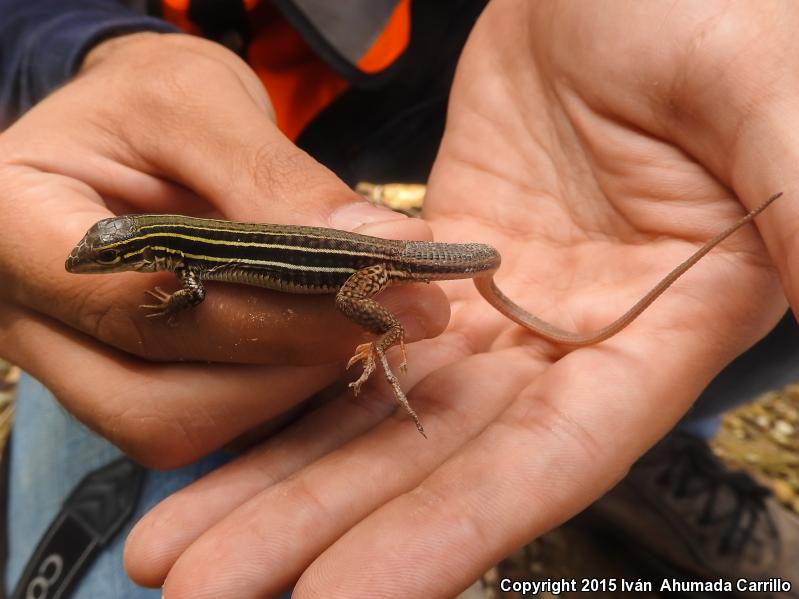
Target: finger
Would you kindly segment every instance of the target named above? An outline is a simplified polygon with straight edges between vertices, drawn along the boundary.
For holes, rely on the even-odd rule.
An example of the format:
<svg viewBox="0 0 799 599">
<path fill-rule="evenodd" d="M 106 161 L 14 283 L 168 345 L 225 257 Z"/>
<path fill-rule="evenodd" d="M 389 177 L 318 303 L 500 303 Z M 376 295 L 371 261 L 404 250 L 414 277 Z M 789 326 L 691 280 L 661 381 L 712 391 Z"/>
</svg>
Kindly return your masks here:
<svg viewBox="0 0 799 599">
<path fill-rule="evenodd" d="M 682 81 L 678 95 L 648 96 L 655 100 L 655 110 L 668 130 L 658 132 L 675 140 L 736 193 L 746 208 L 751 210 L 775 193 L 783 192 L 783 196 L 758 217 L 755 223 L 762 235 L 774 263 L 779 270 L 785 292 L 795 312 L 799 309 L 799 241 L 796 234 L 799 224 L 799 176 L 795 167 L 799 152 L 799 102 L 792 91 L 799 82 L 796 69 L 786 68 L 786 62 L 795 61 L 797 42 L 792 28 L 799 20 L 793 11 L 780 11 L 779 18 L 774 18 L 775 7 L 753 11 L 742 5 L 724 14 L 724 27 L 714 28 L 704 48 L 692 65 L 691 74 Z M 741 31 L 734 43 L 723 33 L 731 27 Z M 765 43 L 751 45 L 747 41 L 753 35 Z"/>
<path fill-rule="evenodd" d="M 14 169 L 4 169 L 13 186 L 20 180 L 19 169 L 38 167 L 97 206 L 74 213 L 58 200 L 37 198 L 31 214 L 27 204 L 18 214 L 19 234 L 5 246 L 27 247 L 21 258 L 1 266 L 15 274 L 17 299 L 135 354 L 156 359 L 172 358 L 269 362 L 288 359 L 293 363 L 312 363 L 345 358 L 361 338 L 359 331 L 334 312 L 329 298 L 293 298 L 240 291 L 218 292 L 200 309 L 183 317 L 178 334 L 146 318 L 135 306 L 142 302 L 140 292 L 131 293 L 121 277 L 69 282 L 55 275 L 57 262 L 52 251 L 66 228 L 74 244 L 93 221 L 106 215 L 94 190 L 57 174 L 90 181 L 120 204 L 139 207 L 154 206 L 157 194 L 177 188 L 158 185 L 157 179 L 169 179 L 190 190 L 165 205 L 180 206 L 200 196 L 227 217 L 274 222 L 302 222 L 414 238 L 430 236 L 425 224 L 376 209 L 363 201 L 327 170 L 295 147 L 276 129 L 258 98 L 240 85 L 241 73 L 214 54 L 218 49 L 195 56 L 184 38 L 147 85 L 130 86 L 99 66 L 41 103 L 4 136 L 4 149 L 12 154 Z M 440 331 L 446 300 L 436 291 L 411 292 L 422 300 L 411 304 L 399 300 L 414 315 L 403 319 L 411 339 Z M 85 123 L 85 101 L 101 82 L 117 96 Z M 53 123 L 56 144 L 32 145 L 30 131 Z M 150 44 L 135 44 L 144 54 L 134 56 L 136 64 L 159 53 Z M 131 171 L 145 174 L 147 200 L 137 200 L 139 179 Z M 66 127 L 70 114 L 81 115 L 82 127 Z M 102 183 L 102 174 L 110 174 L 116 183 Z M 79 159 L 87 154 L 93 158 L 88 168 Z M 71 244 L 64 243 L 58 253 L 63 257 Z M 109 168 L 106 160 L 119 163 L 123 168 Z M 270 299 L 252 306 L 253 297 Z"/>
<path fill-rule="evenodd" d="M 384 419 L 395 408 L 385 402 L 375 402 L 370 407 L 364 402 L 354 403 L 347 397 L 340 398 L 319 407 L 277 437 L 268 440 L 230 464 L 230 468 L 220 468 L 163 501 L 138 522 L 128 537 L 125 548 L 125 563 L 128 574 L 137 584 L 149 587 L 160 587 L 174 564 L 183 552 L 207 530 L 265 488 L 278 483 L 313 461 L 331 452 Z"/>
<path fill-rule="evenodd" d="M 181 554 L 203 533 L 261 491 L 293 474 L 312 461 L 335 450 L 380 422 L 398 408 L 388 384 L 375 385 L 374 376 L 356 399 L 347 392 L 316 409 L 277 437 L 268 440 L 241 457 L 164 500 L 137 524 L 126 543 L 126 566 L 131 577 L 144 586 L 161 586 L 169 570 Z M 412 369 L 401 380 L 403 388 L 412 389 L 430 373 L 462 357 L 462 345 L 445 337 L 415 344 L 410 348 Z M 399 435 L 412 430 L 406 414 L 398 411 Z M 392 366 L 400 358 L 395 354 Z"/>
<path fill-rule="evenodd" d="M 42 126 L 37 122 L 35 127 L 25 127 L 19 132 L 13 128 L 4 133 L 0 147 L 0 164 L 4 164 L 2 171 L 3 180 L 12 183 L 14 178 L 22 177 L 33 178 L 42 173 L 52 175 L 63 184 L 82 190 L 88 186 L 86 196 L 99 206 L 106 206 L 115 214 L 155 212 L 212 216 L 219 216 L 213 206 L 186 188 L 157 176 L 135 169 L 104 154 L 87 140 L 76 139 L 71 130 L 52 132 L 57 139 L 50 139 L 45 147 L 31 144 L 32 130 Z"/>
<path fill-rule="evenodd" d="M 292 592 L 297 597 L 350 597 L 368 594 L 368 589 L 380 588 L 386 597 L 450 597 L 464 588 L 501 557 L 573 515 L 617 481 L 635 459 L 678 420 L 724 360 L 715 355 L 717 339 L 698 339 L 689 331 L 631 339 L 619 337 L 600 346 L 580 349 L 560 360 L 524 390 L 499 419 L 416 488 L 375 511 L 324 552 L 305 572 Z M 414 571 L 414 577 L 396 577 L 396 571 Z M 367 558 L 372 566 L 366 571 L 362 565 Z"/>
<path fill-rule="evenodd" d="M 306 365 L 346 360 L 365 334 L 336 310 L 332 296 L 291 295 L 235 285 L 210 284 L 206 301 L 195 309 L 182 312 L 175 328 L 148 317 L 138 306 L 146 302 L 144 292 L 158 285 L 175 290 L 175 278 L 167 272 L 156 275 L 121 273 L 105 276 L 74 275 L 64 272 L 63 261 L 74 243 L 81 238 L 87 225 L 108 214 L 92 200 L 93 192 L 77 183 L 74 189 L 46 174 L 19 173 L 13 179 L 26 189 L 18 196 L 22 206 L 2 214 L 3 230 L 7 232 L 0 240 L 0 271 L 10 284 L 3 291 L 19 303 L 52 316 L 115 347 L 152 360 L 174 359 Z M 395 287 L 379 297 L 381 302 L 401 319 L 410 341 L 440 333 L 448 318 L 448 303 L 439 289 L 431 286 Z"/>
<path fill-rule="evenodd" d="M 736 190 L 744 203 L 751 208 L 762 202 L 765 196 L 782 191 L 784 195 L 757 218 L 756 225 L 762 236 L 771 258 L 779 272 L 785 294 L 795 314 L 799 312 L 799 239 L 796 233 L 799 229 L 799 184 L 792 161 L 799 157 L 799 137 L 790 128 L 791 114 L 795 115 L 795 120 L 799 124 L 799 103 L 791 107 L 776 107 L 766 122 L 758 126 L 759 131 L 746 136 L 747 142 L 757 144 L 758 149 L 741 147 L 736 162 L 747 165 L 740 168 L 746 174 L 734 175 L 737 181 Z"/>
<path fill-rule="evenodd" d="M 264 491 L 256 495 L 205 534 L 186 551 L 171 570 L 165 585 L 166 596 L 262 597 L 269 596 L 292 582 L 320 551 L 382 503 L 413 486 L 502 409 L 502 398 L 514 397 L 531 369 L 524 352 L 511 351 L 493 356 L 477 356 L 455 367 L 437 371 L 414 390 L 416 404 L 424 407 L 426 427 L 437 432 L 430 446 L 419 452 L 421 441 L 407 422 L 391 420 L 305 468 L 301 472 L 278 484 L 270 480 Z M 172 528 L 170 521 L 177 510 L 185 514 L 190 500 L 188 495 L 148 519 L 144 534 L 131 537 L 141 549 L 158 540 L 165 527 Z M 491 385 L 499 396 L 496 402 L 485 402 L 486 387 L 460 378 L 464 373 L 485 368 L 488 376 L 497 375 L 503 363 L 514 369 L 515 376 L 505 377 L 501 385 Z M 269 576 L 253 571 L 249 576 L 242 567 L 254 555 L 261 564 L 280 563 L 280 568 L 267 568 Z M 272 463 L 271 455 L 263 457 L 270 458 L 237 473 L 240 478 L 259 479 L 256 468 Z M 435 397 L 434 391 L 448 397 L 458 397 L 462 401 L 430 405 L 425 400 Z M 219 490 L 208 489 L 206 497 L 209 503 L 219 505 Z M 220 548 L 224 544 L 223 559 L 208 563 L 211 555 Z M 206 575 L 199 581 L 197 574 L 198 565 L 207 563 Z M 306 540 L 300 544 L 295 542 L 298 534 Z M 225 582 L 219 583 L 208 584 L 221 577 Z"/>
<path fill-rule="evenodd" d="M 272 419 L 327 385 L 336 377 L 338 368 L 262 367 L 235 365 L 181 364 L 158 365 L 125 355 L 56 322 L 31 312 L 9 310 L 0 312 L 0 329 L 4 348 L 12 348 L 9 357 L 49 388 L 69 412 L 138 461 L 152 467 L 171 468 L 184 465 L 224 445 L 259 423 Z"/>
</svg>

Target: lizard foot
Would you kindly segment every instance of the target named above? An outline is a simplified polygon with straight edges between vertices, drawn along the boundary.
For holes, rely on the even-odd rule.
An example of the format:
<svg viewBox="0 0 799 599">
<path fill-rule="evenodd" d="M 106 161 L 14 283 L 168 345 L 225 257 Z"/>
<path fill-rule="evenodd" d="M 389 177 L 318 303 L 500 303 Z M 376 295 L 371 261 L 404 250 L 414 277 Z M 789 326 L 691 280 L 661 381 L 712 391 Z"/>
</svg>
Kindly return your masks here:
<svg viewBox="0 0 799 599">
<path fill-rule="evenodd" d="M 346 367 L 348 369 L 358 362 L 364 362 L 363 371 L 361 375 L 357 380 L 350 383 L 349 387 L 353 389 L 353 393 L 356 397 L 359 394 L 361 386 L 367 381 L 369 377 L 375 369 L 374 348 L 375 346 L 373 342 L 357 345 L 355 353 L 350 359 Z"/>
<path fill-rule="evenodd" d="M 141 304 L 138 308 L 155 311 L 144 315 L 148 318 L 166 317 L 167 323 L 171 326 L 175 326 L 175 317 L 176 311 L 171 300 L 173 295 L 164 291 L 159 286 L 152 290 L 146 290 L 145 293 L 161 303 L 155 304 Z"/>
<path fill-rule="evenodd" d="M 403 337 L 401 337 L 399 343 L 400 348 L 402 357 L 402 361 L 398 367 L 403 374 L 407 374 L 408 369 L 407 366 L 407 357 L 406 348 Z"/>
<path fill-rule="evenodd" d="M 397 378 L 392 371 L 386 358 L 384 350 L 374 342 L 357 345 L 356 352 L 348 362 L 347 369 L 359 362 L 364 362 L 363 372 L 357 380 L 349 384 L 355 396 L 360 392 L 360 388 L 374 371 L 376 367 L 375 353 L 379 359 L 386 378 L 392 388 L 397 401 L 413 419 L 417 429 L 422 436 L 427 438 L 419 417 L 411 406 L 401 387 Z M 403 373 L 407 371 L 407 363 L 404 342 L 400 341 L 403 360 L 399 367 Z"/>
</svg>

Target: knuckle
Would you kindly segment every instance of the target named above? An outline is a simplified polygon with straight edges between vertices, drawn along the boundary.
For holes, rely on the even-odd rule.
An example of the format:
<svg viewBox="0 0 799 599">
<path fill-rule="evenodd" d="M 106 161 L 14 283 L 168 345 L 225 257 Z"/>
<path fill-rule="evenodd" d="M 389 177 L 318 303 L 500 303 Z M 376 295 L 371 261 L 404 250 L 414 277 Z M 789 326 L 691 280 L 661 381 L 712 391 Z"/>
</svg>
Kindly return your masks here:
<svg viewBox="0 0 799 599">
<path fill-rule="evenodd" d="M 429 483 L 424 482 L 407 494 L 412 501 L 413 518 L 418 521 L 425 522 L 446 523 L 446 529 L 452 531 L 465 545 L 478 546 L 484 546 L 491 537 L 490 531 L 485 529 L 485 525 L 476 513 L 465 506 L 456 506 L 453 510 L 453 498 L 440 489 Z M 460 507 L 464 509 L 456 509 Z"/>
<path fill-rule="evenodd" d="M 287 150 L 284 144 L 269 141 L 262 144 L 252 155 L 249 171 L 257 189 L 268 196 L 273 200 L 284 200 L 296 195 L 300 187 L 299 183 L 307 170 L 307 158 L 297 151 Z"/>
<path fill-rule="evenodd" d="M 97 76 L 106 80 L 104 88 L 115 95 L 115 102 L 106 102 L 104 112 L 116 115 L 122 112 L 130 118 L 130 133 L 136 133 L 142 119 L 157 120 L 160 126 L 171 134 L 186 129 L 186 125 L 212 109 L 208 96 L 213 95 L 225 79 L 232 79 L 231 70 L 218 60 L 173 44 L 173 48 L 161 49 L 157 54 L 152 48 L 126 65 L 124 69 L 107 70 Z"/>
<path fill-rule="evenodd" d="M 92 387 L 77 385 L 72 381 L 63 381 L 52 386 L 59 402 L 88 427 L 109 441 L 134 460 L 150 468 L 165 469 L 182 466 L 201 455 L 197 444 L 189 429 L 185 427 L 180 419 L 172 417 L 158 408 L 164 403 L 147 379 L 135 375 L 131 377 L 117 376 L 112 383 L 105 379 L 105 384 Z"/>
<path fill-rule="evenodd" d="M 101 308 L 86 314 L 86 323 L 91 334 L 96 338 L 104 342 L 141 358 L 147 358 L 151 353 L 139 323 L 133 313 L 125 306 L 112 305 L 106 305 Z"/>
<path fill-rule="evenodd" d="M 88 335 L 113 347 L 124 351 L 140 358 L 147 358 L 151 351 L 135 314 L 130 310 L 128 306 L 115 304 L 113 297 L 106 297 L 102 292 L 95 289 L 92 293 L 81 293 L 72 302 L 72 316 L 70 320 L 76 323 L 77 327 Z"/>
<path fill-rule="evenodd" d="M 175 359 L 180 353 L 166 327 L 153 327 L 142 311 L 126 301 L 121 301 L 109 284 L 105 284 L 89 289 L 79 289 L 68 302 L 64 302 L 64 298 L 53 297 L 51 301 L 58 301 L 68 306 L 64 320 L 91 337 L 109 346 L 146 361 L 153 362 Z"/>
<path fill-rule="evenodd" d="M 223 427 L 215 414 L 203 409 L 203 402 L 186 390 L 183 380 L 178 381 L 166 375 L 170 367 L 149 366 L 138 370 L 126 379 L 117 378 L 118 388 L 102 417 L 102 434 L 134 460 L 148 467 L 156 469 L 171 469 L 184 466 L 207 454 L 230 439 L 218 433 Z"/>
<path fill-rule="evenodd" d="M 311 486 L 306 478 L 300 477 L 294 477 L 289 481 L 286 492 L 291 496 L 291 504 L 297 506 L 300 511 L 313 515 L 307 521 L 308 528 L 312 530 L 317 526 L 320 521 L 327 521 L 335 516 L 328 505 L 324 501 L 322 496 Z"/>
<path fill-rule="evenodd" d="M 107 438 L 135 461 L 149 468 L 158 469 L 171 469 L 183 466 L 201 456 L 202 452 L 195 441 L 190 429 L 184 426 L 180 419 L 171 419 L 136 408 L 136 402 L 128 402 L 128 409 L 107 418 L 102 431 Z"/>
<path fill-rule="evenodd" d="M 282 204 L 290 204 L 294 213 L 301 212 L 307 209 L 314 215 L 318 216 L 320 199 L 326 202 L 335 202 L 346 199 L 351 199 L 352 192 L 344 185 L 325 167 L 298 148 L 286 144 L 282 138 L 275 138 L 261 144 L 255 151 L 251 152 L 246 162 L 250 176 L 247 186 L 254 186 L 260 197 L 268 197 L 270 201 Z"/>
</svg>

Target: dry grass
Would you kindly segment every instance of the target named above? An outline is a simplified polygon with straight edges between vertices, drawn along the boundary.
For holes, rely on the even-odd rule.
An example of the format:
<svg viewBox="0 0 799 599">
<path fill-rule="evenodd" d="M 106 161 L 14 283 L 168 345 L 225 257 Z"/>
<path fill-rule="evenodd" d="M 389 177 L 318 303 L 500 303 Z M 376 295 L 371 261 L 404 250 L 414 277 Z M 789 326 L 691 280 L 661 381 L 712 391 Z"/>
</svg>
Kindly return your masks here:
<svg viewBox="0 0 799 599">
<path fill-rule="evenodd" d="M 11 424 L 13 420 L 14 402 L 13 403 L 16 384 L 19 378 L 20 372 L 18 368 L 0 359 L 0 449 L 4 446 L 11 428 Z"/>
<path fill-rule="evenodd" d="M 780 391 L 769 392 L 755 401 L 725 415 L 722 428 L 713 442 L 713 448 L 717 455 L 732 467 L 747 471 L 760 482 L 770 487 L 779 501 L 799 515 L 799 385 L 793 384 Z"/>
</svg>

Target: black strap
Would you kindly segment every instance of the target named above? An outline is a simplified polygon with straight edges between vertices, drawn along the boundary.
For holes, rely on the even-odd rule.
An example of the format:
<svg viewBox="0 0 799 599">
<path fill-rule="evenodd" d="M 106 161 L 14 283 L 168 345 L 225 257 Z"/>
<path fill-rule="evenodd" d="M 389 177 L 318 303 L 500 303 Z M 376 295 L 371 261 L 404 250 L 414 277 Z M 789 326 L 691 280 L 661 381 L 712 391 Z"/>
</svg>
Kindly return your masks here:
<svg viewBox="0 0 799 599">
<path fill-rule="evenodd" d="M 68 597 L 75 584 L 100 551 L 130 518 L 138 500 L 144 469 L 127 458 L 122 457 L 84 477 L 67 499 L 42 539 L 24 570 L 11 599 L 63 599 Z"/>
<path fill-rule="evenodd" d="M 187 15 L 190 20 L 201 28 L 203 36 L 219 43 L 246 59 L 246 54 L 251 38 L 246 8 L 243 0 L 192 0 L 189 5 Z"/>
</svg>

